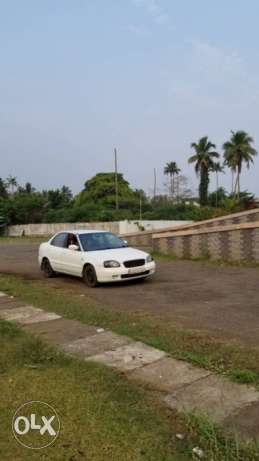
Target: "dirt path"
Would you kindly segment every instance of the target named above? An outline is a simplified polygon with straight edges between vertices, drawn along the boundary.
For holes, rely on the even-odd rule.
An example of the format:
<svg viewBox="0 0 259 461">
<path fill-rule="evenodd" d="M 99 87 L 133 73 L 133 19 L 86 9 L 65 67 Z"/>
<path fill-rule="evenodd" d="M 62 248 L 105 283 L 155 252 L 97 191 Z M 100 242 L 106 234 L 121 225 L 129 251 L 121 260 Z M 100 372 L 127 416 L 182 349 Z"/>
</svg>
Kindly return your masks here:
<svg viewBox="0 0 259 461">
<path fill-rule="evenodd" d="M 237 340 L 247 346 L 259 347 L 259 270 L 255 268 L 221 267 L 212 266 L 198 262 L 179 261 L 175 262 L 159 262 L 157 273 L 153 279 L 143 283 L 131 283 L 116 285 L 104 285 L 96 289 L 90 289 L 84 286 L 81 280 L 63 275 L 49 282 L 59 286 L 65 285 L 85 293 L 97 303 L 108 305 L 121 311 L 144 312 L 157 316 L 167 321 L 172 321 L 178 326 L 207 333 L 216 338 Z M 17 274 L 36 279 L 42 278 L 37 263 L 37 244 L 6 243 L 2 242 L 0 246 L 0 273 Z"/>
</svg>

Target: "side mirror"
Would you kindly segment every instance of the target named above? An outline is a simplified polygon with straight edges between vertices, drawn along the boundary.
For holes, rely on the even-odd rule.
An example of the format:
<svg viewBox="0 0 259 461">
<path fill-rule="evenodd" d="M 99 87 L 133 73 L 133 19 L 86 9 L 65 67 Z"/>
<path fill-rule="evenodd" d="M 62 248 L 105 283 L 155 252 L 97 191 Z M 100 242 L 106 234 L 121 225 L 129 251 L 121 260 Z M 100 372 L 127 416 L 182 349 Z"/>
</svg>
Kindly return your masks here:
<svg viewBox="0 0 259 461">
<path fill-rule="evenodd" d="M 68 246 L 68 250 L 69 249 L 73 251 L 79 251 L 79 246 L 74 244 L 72 244 Z"/>
</svg>

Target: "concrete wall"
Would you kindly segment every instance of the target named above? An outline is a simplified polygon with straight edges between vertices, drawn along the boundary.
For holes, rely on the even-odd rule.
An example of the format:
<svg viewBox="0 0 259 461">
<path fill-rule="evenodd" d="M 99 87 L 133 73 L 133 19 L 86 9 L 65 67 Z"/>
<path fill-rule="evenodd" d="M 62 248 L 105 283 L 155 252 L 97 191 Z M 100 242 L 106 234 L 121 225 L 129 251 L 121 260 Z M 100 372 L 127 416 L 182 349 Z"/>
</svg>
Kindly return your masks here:
<svg viewBox="0 0 259 461">
<path fill-rule="evenodd" d="M 120 221 L 119 226 L 120 224 L 120 234 L 136 233 L 140 231 L 151 231 L 155 230 L 166 229 L 174 227 L 182 227 L 183 225 L 187 225 L 193 223 L 193 221 L 173 220 L 128 220 Z"/>
<path fill-rule="evenodd" d="M 239 261 L 259 263 L 259 221 L 254 223 L 248 223 L 228 225 L 206 229 L 188 230 L 176 232 L 172 232 L 157 234 L 153 236 L 153 241 L 152 248 L 156 251 L 186 259 L 193 258 L 203 258 L 220 259 L 228 261 Z"/>
<path fill-rule="evenodd" d="M 7 236 L 19 236 L 24 235 L 29 236 L 33 236 L 52 235 L 58 232 L 63 230 L 84 229 L 92 229 L 105 230 L 110 231 L 115 233 L 119 233 L 119 222 L 108 222 L 94 223 L 60 223 L 38 224 L 29 224 L 25 225 L 9 226 L 7 230 Z"/>
<path fill-rule="evenodd" d="M 125 220 L 125 221 L 112 222 L 80 223 L 49 223 L 20 225 L 14 226 L 9 226 L 7 230 L 7 235 L 12 236 L 19 236 L 23 235 L 32 236 L 51 235 L 63 230 L 70 229 L 94 229 L 111 231 L 116 234 L 124 234 L 134 232 L 139 232 L 142 227 L 150 231 L 173 227 L 181 226 L 184 224 L 191 223 L 191 221 L 173 221 L 175 220 L 167 221 L 149 221 L 145 220 L 141 221 L 136 220 L 132 221 Z"/>
</svg>

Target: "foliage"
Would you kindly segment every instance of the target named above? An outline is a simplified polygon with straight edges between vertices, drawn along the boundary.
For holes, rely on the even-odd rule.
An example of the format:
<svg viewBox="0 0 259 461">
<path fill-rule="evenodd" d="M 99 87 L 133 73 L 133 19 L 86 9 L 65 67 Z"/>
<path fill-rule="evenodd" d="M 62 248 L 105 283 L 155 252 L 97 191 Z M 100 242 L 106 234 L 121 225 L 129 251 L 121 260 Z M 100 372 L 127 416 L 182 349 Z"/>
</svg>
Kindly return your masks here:
<svg viewBox="0 0 259 461">
<path fill-rule="evenodd" d="M 190 147 L 195 150 L 195 154 L 189 158 L 189 163 L 195 163 L 195 169 L 196 173 L 200 176 L 199 195 L 201 205 L 207 205 L 208 199 L 209 176 L 209 172 L 214 169 L 215 159 L 219 157 L 219 154 L 215 151 L 216 145 L 210 142 L 207 136 L 205 136 L 198 141 L 198 143 L 193 142 Z"/>
<path fill-rule="evenodd" d="M 177 178 L 181 170 L 178 167 L 176 163 L 177 162 L 170 162 L 168 163 L 167 163 L 164 169 L 164 174 L 170 176 L 170 188 L 171 196 L 174 197 L 175 193 L 175 175 Z"/>
<path fill-rule="evenodd" d="M 99 173 L 86 182 L 83 190 L 75 199 L 75 205 L 83 205 L 89 203 L 93 203 L 105 206 L 112 209 L 115 208 L 116 201 L 115 192 L 115 184 L 114 173 Z M 139 202 L 139 193 L 131 189 L 128 182 L 124 178 L 122 174 L 118 174 L 118 193 L 119 203 L 122 208 L 134 206 Z M 141 191 L 142 199 L 145 199 L 145 195 L 143 191 Z"/>
<path fill-rule="evenodd" d="M 257 152 L 252 146 L 253 138 L 244 131 L 240 130 L 235 132 L 231 131 L 232 134 L 230 140 L 224 143 L 223 145 L 225 164 L 236 174 L 236 178 L 234 190 L 235 197 L 239 199 L 240 191 L 240 177 L 242 169 L 244 163 L 249 169 L 250 164 L 254 162 L 254 158 L 257 154 Z"/>
<path fill-rule="evenodd" d="M 208 202 L 209 206 L 216 207 L 220 207 L 224 208 L 225 204 L 225 202 L 228 196 L 224 188 L 220 187 L 215 191 L 209 194 L 208 198 Z"/>
</svg>

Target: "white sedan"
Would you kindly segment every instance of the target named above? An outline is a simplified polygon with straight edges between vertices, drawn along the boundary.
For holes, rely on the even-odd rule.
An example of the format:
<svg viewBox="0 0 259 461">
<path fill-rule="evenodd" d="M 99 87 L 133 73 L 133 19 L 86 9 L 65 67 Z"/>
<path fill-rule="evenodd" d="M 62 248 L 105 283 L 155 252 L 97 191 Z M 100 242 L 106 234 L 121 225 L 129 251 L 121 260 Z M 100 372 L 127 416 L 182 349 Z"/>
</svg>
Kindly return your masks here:
<svg viewBox="0 0 259 461">
<path fill-rule="evenodd" d="M 155 263 L 151 255 L 140 250 L 128 247 L 126 242 L 108 231 L 88 230 L 81 230 L 79 231 L 65 231 L 58 233 L 47 242 L 40 245 L 39 250 L 39 264 L 46 277 L 51 277 L 58 273 L 64 273 L 82 277 L 87 285 L 94 288 L 99 282 L 113 282 L 134 279 L 143 279 L 155 273 Z"/>
</svg>

